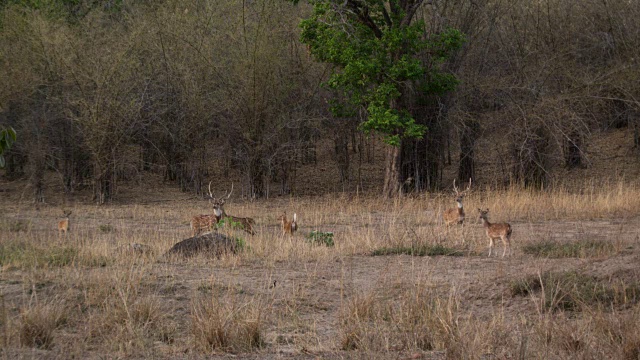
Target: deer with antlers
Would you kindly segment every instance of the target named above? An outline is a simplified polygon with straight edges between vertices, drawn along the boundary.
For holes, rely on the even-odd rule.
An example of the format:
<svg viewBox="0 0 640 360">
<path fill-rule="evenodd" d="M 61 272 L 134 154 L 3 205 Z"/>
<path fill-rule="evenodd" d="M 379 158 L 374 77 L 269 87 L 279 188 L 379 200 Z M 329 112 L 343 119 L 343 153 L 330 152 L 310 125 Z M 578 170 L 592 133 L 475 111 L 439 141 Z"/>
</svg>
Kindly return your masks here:
<svg viewBox="0 0 640 360">
<path fill-rule="evenodd" d="M 455 195 L 455 201 L 458 207 L 446 209 L 443 213 L 443 217 L 445 224 L 447 228 L 452 225 L 459 224 L 464 226 L 465 214 L 462 201 L 465 195 L 470 191 L 471 185 L 471 178 L 469 181 L 469 185 L 464 191 L 460 192 L 457 187 L 454 178 L 453 184 L 453 188 Z"/>
<path fill-rule="evenodd" d="M 233 191 L 233 182 L 229 193 L 224 195 L 220 198 L 214 197 L 211 191 L 210 187 L 211 183 L 209 185 L 209 194 L 215 215 L 217 219 L 217 223 L 224 221 L 226 226 L 237 227 L 254 236 L 255 232 L 252 227 L 255 223 L 254 219 L 247 217 L 241 217 L 233 216 L 226 214 L 224 209 L 225 201 L 230 198 Z"/>
<path fill-rule="evenodd" d="M 483 225 L 486 229 L 486 233 L 489 238 L 490 242 L 489 251 L 489 257 L 491 257 L 492 250 L 494 245 L 494 239 L 501 238 L 504 248 L 502 257 L 504 257 L 506 253 L 507 249 L 507 244 L 509 249 L 509 256 L 512 252 L 511 247 L 511 240 L 512 228 L 510 224 L 506 223 L 490 223 L 488 219 L 488 215 L 489 209 L 484 210 L 478 209 L 479 217 L 482 221 Z"/>
<path fill-rule="evenodd" d="M 283 236 L 288 235 L 293 236 L 295 232 L 296 232 L 298 227 L 297 224 L 297 216 L 295 212 L 292 220 L 288 220 L 286 216 L 286 212 L 281 215 L 279 219 L 281 222 L 282 234 Z"/>
<path fill-rule="evenodd" d="M 208 188 L 208 195 L 210 203 L 213 208 L 213 214 L 198 215 L 192 218 L 191 222 L 192 236 L 200 234 L 203 230 L 207 230 L 211 231 L 215 226 L 223 220 L 231 224 L 236 224 L 244 230 L 252 235 L 255 234 L 252 225 L 256 223 L 253 219 L 230 216 L 225 213 L 224 208 L 225 201 L 230 198 L 233 191 L 233 183 L 229 193 L 224 195 L 220 198 L 216 198 L 211 191 L 211 181 Z"/>
<path fill-rule="evenodd" d="M 64 211 L 64 219 L 58 222 L 58 226 L 59 236 L 62 235 L 63 232 L 65 237 L 70 229 L 70 223 L 69 216 L 71 215 L 72 211 Z"/>
</svg>

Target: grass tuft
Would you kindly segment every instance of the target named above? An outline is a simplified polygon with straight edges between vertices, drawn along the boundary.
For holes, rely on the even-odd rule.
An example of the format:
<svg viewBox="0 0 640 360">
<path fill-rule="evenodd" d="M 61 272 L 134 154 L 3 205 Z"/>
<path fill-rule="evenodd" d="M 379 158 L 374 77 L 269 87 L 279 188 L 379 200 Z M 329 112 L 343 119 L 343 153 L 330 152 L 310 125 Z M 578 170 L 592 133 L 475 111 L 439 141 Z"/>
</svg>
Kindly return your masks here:
<svg viewBox="0 0 640 360">
<path fill-rule="evenodd" d="M 261 306 L 252 301 L 241 303 L 237 301 L 223 301 L 228 299 L 221 299 L 215 296 L 210 296 L 208 300 L 202 299 L 194 301 L 192 305 L 191 324 L 191 331 L 199 348 L 205 352 L 219 350 L 227 352 L 236 352 L 249 351 L 257 348 L 261 348 L 264 344 L 263 333 L 262 311 Z"/>
<path fill-rule="evenodd" d="M 114 227 L 112 225 L 108 224 L 100 224 L 98 228 L 101 233 L 109 233 L 114 231 Z"/>
<path fill-rule="evenodd" d="M 10 268 L 16 268 L 20 269 L 29 268 L 62 267 L 73 265 L 80 265 L 94 267 L 104 267 L 112 261 L 104 256 L 94 256 L 87 254 L 81 254 L 79 248 L 74 246 L 52 247 L 44 247 L 33 245 L 23 241 L 10 241 L 0 245 L 0 266 Z"/>
<path fill-rule="evenodd" d="M 546 272 L 539 276 L 534 275 L 513 281 L 510 286 L 511 296 L 525 296 L 540 292 L 543 309 L 553 311 L 581 311 L 591 306 L 620 307 L 636 304 L 640 299 L 640 287 L 638 283 L 631 284 L 617 283 L 617 284 L 601 280 L 595 277 L 585 275 L 573 271 L 569 272 Z"/>
<path fill-rule="evenodd" d="M 27 347 L 33 347 L 43 349 L 52 349 L 54 342 L 54 331 L 66 322 L 66 313 L 62 307 L 47 304 L 49 305 L 35 305 L 23 311 L 20 316 L 19 328 L 20 344 Z"/>
<path fill-rule="evenodd" d="M 581 241 L 561 242 L 548 240 L 523 246 L 523 253 L 539 257 L 556 258 L 582 258 L 595 257 L 614 254 L 616 250 L 614 245 L 612 243 L 604 241 L 596 241 L 592 240 L 588 241 Z"/>
<path fill-rule="evenodd" d="M 439 244 L 435 245 L 426 245 L 411 247 L 402 246 L 390 247 L 385 247 L 374 250 L 371 255 L 374 256 L 397 255 L 404 254 L 414 256 L 462 256 L 463 254 L 461 251 L 453 248 L 449 248 Z"/>
</svg>

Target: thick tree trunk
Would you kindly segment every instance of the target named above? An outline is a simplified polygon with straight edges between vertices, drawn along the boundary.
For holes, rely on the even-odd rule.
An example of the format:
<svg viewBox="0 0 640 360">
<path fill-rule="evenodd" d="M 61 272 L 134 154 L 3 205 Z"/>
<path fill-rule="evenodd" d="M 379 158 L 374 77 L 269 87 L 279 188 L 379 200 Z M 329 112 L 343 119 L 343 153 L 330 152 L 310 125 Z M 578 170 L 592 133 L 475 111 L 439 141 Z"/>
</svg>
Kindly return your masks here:
<svg viewBox="0 0 640 360">
<path fill-rule="evenodd" d="M 396 196 L 400 188 L 400 165 L 399 167 L 400 159 L 400 148 L 396 146 L 386 145 L 387 147 L 386 151 L 385 166 L 385 174 L 383 192 L 383 196 L 390 198 Z"/>
</svg>

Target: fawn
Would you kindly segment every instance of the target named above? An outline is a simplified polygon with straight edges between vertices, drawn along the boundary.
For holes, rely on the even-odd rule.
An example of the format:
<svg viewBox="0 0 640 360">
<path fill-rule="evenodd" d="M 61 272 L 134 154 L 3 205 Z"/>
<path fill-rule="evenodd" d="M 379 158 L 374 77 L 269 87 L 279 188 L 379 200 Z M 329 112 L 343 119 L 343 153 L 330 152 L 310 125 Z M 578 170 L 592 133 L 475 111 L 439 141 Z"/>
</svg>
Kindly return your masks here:
<svg viewBox="0 0 640 360">
<path fill-rule="evenodd" d="M 489 251 L 489 258 L 491 255 L 494 244 L 494 239 L 501 238 L 504 248 L 502 258 L 506 255 L 507 244 L 509 248 L 509 256 L 512 252 L 511 245 L 511 240 L 512 228 L 510 224 L 506 223 L 490 223 L 487 216 L 489 211 L 489 209 L 484 210 L 478 209 L 479 217 L 482 221 L 483 225 L 486 229 L 486 233 L 489 238 L 490 242 Z"/>
<path fill-rule="evenodd" d="M 71 215 L 72 211 L 64 211 L 64 219 L 59 221 L 58 223 L 58 227 L 59 235 L 62 235 L 63 232 L 65 235 L 65 237 L 70 229 L 69 222 L 69 216 Z"/>
<path fill-rule="evenodd" d="M 283 236 L 289 234 L 287 235 L 293 236 L 295 232 L 296 232 L 298 227 L 297 224 L 297 215 L 295 212 L 292 220 L 287 220 L 286 213 L 286 212 L 278 219 L 281 221 L 282 233 Z"/>
</svg>

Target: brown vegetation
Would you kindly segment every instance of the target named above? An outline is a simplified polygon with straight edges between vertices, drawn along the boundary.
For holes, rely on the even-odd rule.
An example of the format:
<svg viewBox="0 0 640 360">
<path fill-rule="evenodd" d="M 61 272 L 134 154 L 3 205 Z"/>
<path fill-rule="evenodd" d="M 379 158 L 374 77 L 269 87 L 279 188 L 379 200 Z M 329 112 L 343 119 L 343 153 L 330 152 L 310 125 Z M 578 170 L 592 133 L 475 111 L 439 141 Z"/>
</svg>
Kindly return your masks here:
<svg viewBox="0 0 640 360">
<path fill-rule="evenodd" d="M 487 258 L 485 228 L 471 221 L 462 229 L 467 243 L 461 247 L 436 217 L 449 205 L 448 198 L 436 195 L 387 200 L 365 197 L 332 196 L 234 203 L 238 210 L 257 219 L 256 236 L 229 229 L 201 237 L 203 246 L 212 245 L 211 252 L 190 251 L 198 246 L 185 246 L 187 256 L 163 255 L 189 233 L 189 215 L 210 207 L 206 201 L 194 202 L 168 187 L 162 191 L 172 200 L 158 203 L 152 193 L 135 204 L 114 206 L 74 205 L 74 231 L 59 239 L 54 220 L 60 210 L 56 207 L 2 202 L 0 214 L 0 291 L 3 296 L 2 349 L 9 357 L 32 356 L 98 357 L 107 354 L 124 357 L 193 358 L 229 352 L 247 358 L 272 358 L 285 353 L 294 359 L 308 356 L 378 358 L 422 356 L 426 358 L 541 357 L 633 358 L 640 342 L 636 324 L 640 319 L 637 231 L 640 227 L 636 214 L 640 209 L 640 191 L 636 184 L 622 183 L 606 187 L 586 186 L 580 194 L 563 190 L 544 192 L 515 188 L 503 191 L 476 191 L 465 199 L 467 206 L 487 205 L 494 209 L 495 217 L 508 220 L 519 236 L 510 258 Z M 334 247 L 321 246 L 303 241 L 283 241 L 275 208 L 293 207 L 304 216 L 306 229 L 333 233 Z M 30 226 L 15 232 L 12 223 L 30 220 Z M 146 244 L 151 250 L 142 254 L 134 250 L 133 244 Z M 108 233 L 99 227 L 109 223 Z"/>
</svg>

